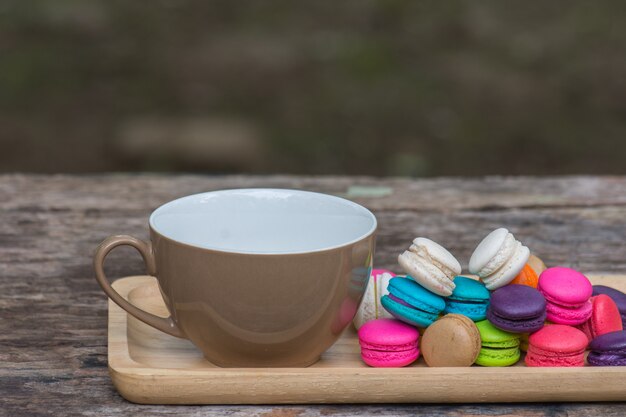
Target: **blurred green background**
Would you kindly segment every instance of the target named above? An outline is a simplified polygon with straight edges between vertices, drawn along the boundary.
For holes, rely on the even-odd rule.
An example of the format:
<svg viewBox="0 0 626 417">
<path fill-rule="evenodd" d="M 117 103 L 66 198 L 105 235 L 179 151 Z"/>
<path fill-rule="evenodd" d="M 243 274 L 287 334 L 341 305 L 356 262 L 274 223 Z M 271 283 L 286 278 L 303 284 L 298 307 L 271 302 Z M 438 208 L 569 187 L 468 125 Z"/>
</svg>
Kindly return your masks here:
<svg viewBox="0 0 626 417">
<path fill-rule="evenodd" d="M 180 1 L 0 0 L 0 171 L 39 172 L 162 171 L 171 172 L 407 175 L 415 176 L 503 174 L 626 174 L 626 1 L 558 1 L 536 2 L 488 1 L 379 1 L 357 0 L 297 2 L 291 1 Z"/>
</svg>

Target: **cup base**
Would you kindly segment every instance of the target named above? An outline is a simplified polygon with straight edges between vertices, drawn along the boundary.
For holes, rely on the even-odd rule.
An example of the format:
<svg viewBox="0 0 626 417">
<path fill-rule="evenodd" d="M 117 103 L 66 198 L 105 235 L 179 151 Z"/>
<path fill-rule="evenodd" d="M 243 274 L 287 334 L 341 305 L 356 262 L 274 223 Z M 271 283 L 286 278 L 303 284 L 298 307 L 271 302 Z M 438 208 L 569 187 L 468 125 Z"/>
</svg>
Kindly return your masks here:
<svg viewBox="0 0 626 417">
<path fill-rule="evenodd" d="M 249 362 L 242 364 L 243 363 L 220 362 L 213 361 L 205 356 L 205 360 L 216 366 L 223 368 L 305 368 L 313 365 L 319 361 L 321 357 L 317 357 L 311 361 L 291 363 L 283 362 L 263 363 L 257 363 Z"/>
</svg>

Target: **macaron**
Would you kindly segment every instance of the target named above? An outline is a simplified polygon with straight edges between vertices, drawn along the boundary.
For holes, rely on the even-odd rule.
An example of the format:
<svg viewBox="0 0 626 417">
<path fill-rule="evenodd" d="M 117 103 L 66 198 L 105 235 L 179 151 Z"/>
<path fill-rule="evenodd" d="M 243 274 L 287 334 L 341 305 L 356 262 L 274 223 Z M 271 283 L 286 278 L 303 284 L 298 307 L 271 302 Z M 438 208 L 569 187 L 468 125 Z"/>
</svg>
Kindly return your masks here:
<svg viewBox="0 0 626 417">
<path fill-rule="evenodd" d="M 419 333 L 417 329 L 411 326 L 394 319 L 383 318 L 370 321 L 366 323 L 359 329 L 358 334 L 362 360 L 368 365 L 374 367 L 401 367 L 406 366 L 414 362 L 419 356 L 419 350 L 418 345 Z"/>
<path fill-rule="evenodd" d="M 623 325 L 626 326 L 626 294 L 614 288 L 602 285 L 594 285 L 592 295 L 606 294 L 613 299 L 617 306 L 622 318 Z"/>
<path fill-rule="evenodd" d="M 528 260 L 527 264 L 533 269 L 537 276 L 538 276 L 547 268 L 545 264 L 542 259 L 535 255 L 531 253 Z"/>
<path fill-rule="evenodd" d="M 591 297 L 592 310 L 591 317 L 585 322 L 575 327 L 583 331 L 587 336 L 589 341 L 599 336 L 604 334 L 623 330 L 623 326 L 621 316 L 616 304 L 608 295 L 602 294 Z"/>
<path fill-rule="evenodd" d="M 545 270 L 540 275 L 537 289 L 542 293 L 546 300 L 547 304 L 547 319 L 552 322 L 558 324 L 575 325 L 582 324 L 590 318 L 592 311 L 592 307 L 589 299 L 592 294 L 592 285 L 586 276 L 579 272 L 573 269 L 564 267 L 553 267 Z"/>
<path fill-rule="evenodd" d="M 511 284 L 527 285 L 533 288 L 536 288 L 538 284 L 538 275 L 530 265 L 531 264 L 527 263 L 520 272 L 510 283 Z"/>
<path fill-rule="evenodd" d="M 513 365 L 519 361 L 521 353 L 519 348 L 520 344 L 520 335 L 504 331 L 495 327 L 487 319 L 476 323 L 478 329 L 480 334 L 482 347 L 475 363 L 481 366 L 498 367 L 509 366 Z"/>
<path fill-rule="evenodd" d="M 464 367 L 471 366 L 476 360 L 480 352 L 481 346 L 480 334 L 474 322 L 468 318 L 464 316 L 456 314 L 447 314 L 434 323 L 425 330 L 421 340 L 421 351 L 427 365 L 433 367 Z"/>
<path fill-rule="evenodd" d="M 591 350 L 587 358 L 587 362 L 593 366 L 626 366 L 626 331 L 622 330 L 601 335 L 593 339 L 589 346 Z"/>
<path fill-rule="evenodd" d="M 456 276 L 454 280 L 455 287 L 451 295 L 445 299 L 446 305 L 444 313 L 454 313 L 463 315 L 474 321 L 484 320 L 489 302 L 490 294 L 483 283 L 474 279 L 462 276 Z"/>
<path fill-rule="evenodd" d="M 531 287 L 523 285 L 512 284 L 498 289 L 491 294 L 490 303 L 487 312 L 487 318 L 495 327 L 509 332 L 518 333 L 531 333 L 543 328 L 546 315 L 546 301 L 542 295 L 535 289 Z"/>
<path fill-rule="evenodd" d="M 530 334 L 528 333 L 521 333 L 520 336 L 520 350 L 526 352 L 528 349 L 528 342 Z"/>
<path fill-rule="evenodd" d="M 583 332 L 573 327 L 565 325 L 555 324 L 543 328 L 535 333 L 530 335 L 528 349 L 525 361 L 526 365 L 532 367 L 575 367 L 584 366 L 584 355 L 588 342 L 587 338 Z"/>
<path fill-rule="evenodd" d="M 357 330 L 365 323 L 372 320 L 380 318 L 392 318 L 392 315 L 383 308 L 381 302 L 381 298 L 388 293 L 387 287 L 389 282 L 395 275 L 393 272 L 383 269 L 373 269 L 360 305 L 354 318 L 353 324 Z"/>
<path fill-rule="evenodd" d="M 382 297 L 381 304 L 392 315 L 399 320 L 418 327 L 427 327 L 433 323 L 439 316 L 445 307 L 445 302 L 443 298 L 429 291 L 410 278 L 406 277 L 395 277 L 390 280 L 388 287 L 389 294 Z"/>
<path fill-rule="evenodd" d="M 457 259 L 445 248 L 432 240 L 418 236 L 413 242 L 409 249 L 405 251 L 398 257 L 398 261 L 403 270 L 417 282 L 425 288 L 434 293 L 443 296 L 449 296 L 454 289 L 453 277 L 461 273 L 461 266 Z"/>
<path fill-rule="evenodd" d="M 471 257 L 469 263 L 469 271 L 479 276 L 489 290 L 494 290 L 509 284 L 522 270 L 529 258 L 530 252 L 528 248 L 515 239 L 514 235 L 505 228 L 500 228 L 493 231 L 484 238 L 476 248 Z"/>
</svg>

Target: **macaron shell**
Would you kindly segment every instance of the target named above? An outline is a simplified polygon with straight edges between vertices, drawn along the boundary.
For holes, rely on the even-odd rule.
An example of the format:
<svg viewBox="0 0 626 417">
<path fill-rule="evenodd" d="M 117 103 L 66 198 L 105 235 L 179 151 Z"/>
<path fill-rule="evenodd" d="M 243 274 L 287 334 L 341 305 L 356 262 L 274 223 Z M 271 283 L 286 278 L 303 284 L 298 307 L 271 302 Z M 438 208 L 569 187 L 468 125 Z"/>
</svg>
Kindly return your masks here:
<svg viewBox="0 0 626 417">
<path fill-rule="evenodd" d="M 471 366 L 475 361 L 479 354 L 481 348 L 480 335 L 476 326 L 471 320 L 464 316 L 453 314 L 448 314 L 437 321 L 427 328 L 422 336 L 421 351 L 424 358 L 428 366 L 447 367 L 462 367 Z"/>
<path fill-rule="evenodd" d="M 592 303 L 588 301 L 578 307 L 569 308 L 560 306 L 556 304 L 548 302 L 546 307 L 547 313 L 547 320 L 557 324 L 561 324 L 575 326 L 583 323 L 590 319 L 592 312 Z"/>
<path fill-rule="evenodd" d="M 626 366 L 626 356 L 622 355 L 616 355 L 591 351 L 587 357 L 587 361 L 589 365 L 596 366 Z"/>
<path fill-rule="evenodd" d="M 529 249 L 525 246 L 520 246 L 509 260 L 499 269 L 493 274 L 488 277 L 482 278 L 483 281 L 489 290 L 494 290 L 502 287 L 510 283 L 521 271 L 528 260 L 530 253 Z"/>
<path fill-rule="evenodd" d="M 389 295 L 382 297 L 382 305 L 392 316 L 401 321 L 417 327 L 429 327 L 438 317 L 438 313 L 431 313 L 410 307 L 397 301 L 392 299 Z"/>
<path fill-rule="evenodd" d="M 615 302 L 608 296 L 604 294 L 601 294 L 591 298 L 592 308 L 591 318 L 587 321 L 590 340 L 607 333 L 623 330 L 623 325 L 620 313 Z"/>
<path fill-rule="evenodd" d="M 467 303 L 448 299 L 443 313 L 450 313 L 459 314 L 467 317 L 474 321 L 474 322 L 483 320 L 486 318 L 486 314 L 488 306 L 488 302 L 476 303 Z"/>
<path fill-rule="evenodd" d="M 545 296 L 548 301 L 554 302 L 564 306 L 578 306 L 588 301 L 592 293 L 593 289 L 591 284 L 587 277 L 581 273 L 573 269 L 564 267 L 553 267 L 545 270 L 540 275 L 537 289 Z"/>
<path fill-rule="evenodd" d="M 545 356 L 534 351 L 532 346 L 529 346 L 525 359 L 525 364 L 530 367 L 580 367 L 584 366 L 584 352 L 581 352 L 574 355 L 550 356 Z"/>
<path fill-rule="evenodd" d="M 463 276 L 456 276 L 453 280 L 455 287 L 453 293 L 449 296 L 448 300 L 486 301 L 490 299 L 490 293 L 487 289 L 484 284 L 477 280 Z"/>
<path fill-rule="evenodd" d="M 443 298 L 429 291 L 409 277 L 395 277 L 390 280 L 388 288 L 389 293 L 411 305 L 412 306 L 424 311 L 434 313 L 440 313 L 445 307 L 445 302 Z"/>
<path fill-rule="evenodd" d="M 519 346 L 520 342 L 520 335 L 513 333 L 504 331 L 496 327 L 490 322 L 487 319 L 476 323 L 478 329 L 481 337 L 481 342 L 482 346 L 506 348 Z"/>
<path fill-rule="evenodd" d="M 406 251 L 398 256 L 398 262 L 404 271 L 413 279 L 418 283 L 433 293 L 443 296 L 448 296 L 453 293 L 454 285 L 450 277 L 449 277 L 435 265 L 428 263 L 421 259 L 414 253 L 410 251 Z"/>
<path fill-rule="evenodd" d="M 372 367 L 403 367 L 409 365 L 419 358 L 419 350 L 415 348 L 409 351 L 400 351 L 396 352 L 392 351 L 385 351 L 371 350 L 366 348 L 362 348 L 361 355 L 362 360 L 368 365 Z"/>
<path fill-rule="evenodd" d="M 473 274 L 478 274 L 491 260 L 498 252 L 502 246 L 509 232 L 506 228 L 498 228 L 487 235 L 478 245 L 470 257 L 469 266 L 469 271 Z"/>
<path fill-rule="evenodd" d="M 514 365 L 520 360 L 521 353 L 518 347 L 496 349 L 483 347 L 480 351 L 475 363 L 480 366 L 495 367 L 502 367 Z"/>
<path fill-rule="evenodd" d="M 533 288 L 537 288 L 538 282 L 538 276 L 528 262 L 526 263 L 522 270 L 509 284 L 516 284 L 529 286 Z"/>
<path fill-rule="evenodd" d="M 488 310 L 487 313 L 487 318 L 493 325 L 502 330 L 513 333 L 533 333 L 543 328 L 546 317 L 546 313 L 545 312 L 541 315 L 535 318 L 520 320 L 513 320 L 497 316 L 492 311 Z"/>
<path fill-rule="evenodd" d="M 393 319 L 384 318 L 371 321 L 362 326 L 358 333 L 359 341 L 370 345 L 394 347 L 417 343 L 419 336 L 418 330 L 413 327 Z"/>
<path fill-rule="evenodd" d="M 588 343 L 586 336 L 579 330 L 571 326 L 555 324 L 555 325 L 546 326 L 540 330 L 534 333 L 529 336 L 529 342 L 530 346 L 549 352 L 556 354 L 572 354 L 584 351 Z"/>
<path fill-rule="evenodd" d="M 626 294 L 614 288 L 601 285 L 594 285 L 593 288 L 593 295 L 605 294 L 612 298 L 616 304 L 621 315 L 622 319 L 623 326 L 626 326 Z"/>
<path fill-rule="evenodd" d="M 413 245 L 424 247 L 432 258 L 439 263 L 444 265 L 456 275 L 460 274 L 462 270 L 461 266 L 457 259 L 445 248 L 439 244 L 427 238 L 419 237 L 413 240 Z"/>
<path fill-rule="evenodd" d="M 543 296 L 537 290 L 527 286 L 513 284 L 498 289 L 491 294 L 489 309 L 493 311 L 497 316 L 513 320 L 518 320 L 535 318 L 541 316 L 546 308 L 546 302 Z"/>
</svg>

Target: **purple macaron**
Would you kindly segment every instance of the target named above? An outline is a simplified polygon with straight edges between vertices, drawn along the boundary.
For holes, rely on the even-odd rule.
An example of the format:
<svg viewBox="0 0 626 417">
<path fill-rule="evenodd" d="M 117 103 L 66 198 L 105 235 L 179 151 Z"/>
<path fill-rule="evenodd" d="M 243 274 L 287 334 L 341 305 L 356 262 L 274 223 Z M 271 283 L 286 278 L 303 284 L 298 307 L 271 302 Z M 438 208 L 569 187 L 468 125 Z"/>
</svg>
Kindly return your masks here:
<svg viewBox="0 0 626 417">
<path fill-rule="evenodd" d="M 587 362 L 591 365 L 596 366 L 626 366 L 626 331 L 622 330 L 608 333 L 599 336 L 593 339 L 589 346 L 591 350 L 587 358 Z"/>
<path fill-rule="evenodd" d="M 626 294 L 614 288 L 602 285 L 593 285 L 593 296 L 604 294 L 610 297 L 616 304 L 620 313 L 624 327 L 626 328 Z"/>
<path fill-rule="evenodd" d="M 546 317 L 546 301 L 542 294 L 534 288 L 524 285 L 511 284 L 500 288 L 493 292 L 490 299 L 490 304 L 487 313 L 487 319 L 496 327 L 509 332 L 516 333 L 532 333 L 543 328 Z"/>
</svg>

